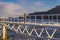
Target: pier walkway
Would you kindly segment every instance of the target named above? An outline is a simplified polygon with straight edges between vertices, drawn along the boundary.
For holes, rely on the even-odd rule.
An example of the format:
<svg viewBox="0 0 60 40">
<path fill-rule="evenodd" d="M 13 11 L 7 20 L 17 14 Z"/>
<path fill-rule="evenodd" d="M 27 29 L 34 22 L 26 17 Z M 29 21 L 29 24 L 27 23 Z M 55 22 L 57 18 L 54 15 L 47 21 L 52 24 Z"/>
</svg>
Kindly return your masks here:
<svg viewBox="0 0 60 40">
<path fill-rule="evenodd" d="M 16 18 L 16 19 L 14 19 L 16 17 L 12 18 L 12 17 L 10 17 L 9 18 L 7 17 L 7 18 L 0 18 L 0 30 L 2 28 L 2 26 L 6 26 L 6 28 L 7 28 L 13 31 L 15 31 L 16 33 L 20 33 L 24 35 L 28 35 L 29 37 L 32 37 L 32 38 L 47 38 L 48 40 L 56 39 L 56 40 L 60 40 L 60 36 L 56 38 L 57 35 L 60 35 L 58 34 L 60 32 L 60 22 L 59 22 L 60 20 L 59 20 L 59 16 L 57 18 L 54 18 L 55 17 L 55 15 L 53 15 L 54 16 L 53 19 L 50 18 L 50 21 L 48 17 L 48 20 L 47 20 L 48 22 L 45 21 L 46 18 L 42 19 L 44 17 L 40 18 L 41 16 L 39 16 L 40 19 L 39 20 L 40 22 L 37 22 L 37 19 L 38 17 L 35 15 L 35 17 L 36 19 L 34 21 L 31 21 L 34 18 L 34 16 L 31 17 L 31 15 L 30 16 L 31 18 L 27 18 L 29 16 L 25 17 L 26 15 L 22 17 L 19 17 L 20 19 L 18 19 Z M 2 32 L 0 32 L 0 35 L 2 34 Z M 23 21 L 20 20 L 22 19 Z M 47 15 L 44 15 L 47 16 Z M 51 18 L 51 15 L 50 15 Z M 7 20 L 7 19 L 9 19 Z M 56 19 L 54 20 L 54 19 Z M 57 20 L 55 21 L 55 20 Z M 13 19 L 14 19 L 14 20 Z M 28 19 L 28 20 L 27 19 Z M 40 20 L 41 20 L 41 21 Z M 34 39 L 35 40 L 35 39 Z"/>
</svg>

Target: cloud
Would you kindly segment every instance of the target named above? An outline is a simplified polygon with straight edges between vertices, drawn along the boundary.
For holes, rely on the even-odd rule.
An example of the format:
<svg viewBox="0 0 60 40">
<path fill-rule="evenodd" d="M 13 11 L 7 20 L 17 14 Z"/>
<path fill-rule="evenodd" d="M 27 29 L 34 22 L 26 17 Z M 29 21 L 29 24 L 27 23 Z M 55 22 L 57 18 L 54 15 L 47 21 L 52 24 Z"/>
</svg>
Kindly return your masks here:
<svg viewBox="0 0 60 40">
<path fill-rule="evenodd" d="M 27 9 L 25 9 L 20 5 L 12 3 L 0 2 L 0 15 L 4 16 L 5 15 L 21 15 L 27 12 L 28 14 Z"/>
<path fill-rule="evenodd" d="M 0 2 L 0 16 L 4 16 L 4 15 L 23 15 L 24 13 L 32 13 L 32 12 L 37 12 L 38 10 L 32 8 L 31 7 L 29 8 L 28 6 L 30 5 L 31 6 L 35 8 L 35 7 L 38 7 L 38 6 L 40 7 L 41 6 L 44 5 L 41 2 L 25 2 L 25 1 L 27 1 L 27 0 L 25 0 L 25 1 L 23 0 L 24 2 L 20 2 L 20 4 L 18 3 L 16 4 L 16 3 L 11 3 L 11 2 Z M 26 9 L 25 6 L 27 6 L 28 8 Z M 24 5 L 23 7 L 22 5 Z M 23 4 L 21 5 L 21 4 Z M 30 8 L 31 8 L 31 9 Z"/>
</svg>

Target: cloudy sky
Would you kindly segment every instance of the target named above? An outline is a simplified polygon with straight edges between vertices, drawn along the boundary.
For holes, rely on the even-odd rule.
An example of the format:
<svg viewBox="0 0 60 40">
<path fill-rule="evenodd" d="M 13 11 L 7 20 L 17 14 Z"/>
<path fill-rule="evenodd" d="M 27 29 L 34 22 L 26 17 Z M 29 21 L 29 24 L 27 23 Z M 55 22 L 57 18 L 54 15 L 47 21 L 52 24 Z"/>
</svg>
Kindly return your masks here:
<svg viewBox="0 0 60 40">
<path fill-rule="evenodd" d="M 60 0 L 0 0 L 0 14 L 1 16 L 8 15 L 21 15 L 25 13 L 37 12 L 42 11 L 46 11 L 58 5 L 60 5 Z"/>
</svg>

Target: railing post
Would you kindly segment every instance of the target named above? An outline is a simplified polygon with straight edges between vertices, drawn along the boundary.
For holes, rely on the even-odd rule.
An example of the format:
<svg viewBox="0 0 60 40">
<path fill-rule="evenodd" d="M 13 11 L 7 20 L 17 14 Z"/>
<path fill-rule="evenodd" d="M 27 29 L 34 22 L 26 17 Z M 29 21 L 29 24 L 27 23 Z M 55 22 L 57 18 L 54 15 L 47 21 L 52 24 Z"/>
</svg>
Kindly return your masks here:
<svg viewBox="0 0 60 40">
<path fill-rule="evenodd" d="M 35 16 L 35 24 L 36 22 L 36 14 Z"/>
<path fill-rule="evenodd" d="M 50 19 L 49 16 L 51 15 L 48 15 L 48 23 L 50 23 Z"/>
<path fill-rule="evenodd" d="M 7 39 L 6 27 L 5 23 L 3 26 L 3 39 Z"/>
<path fill-rule="evenodd" d="M 31 16 L 29 16 L 29 22 L 31 22 Z"/>
<path fill-rule="evenodd" d="M 19 18 L 17 17 L 18 20 L 16 21 L 19 22 Z"/>
<path fill-rule="evenodd" d="M 42 14 L 41 16 L 41 24 L 42 22 Z"/>
<path fill-rule="evenodd" d="M 24 16 L 22 16 L 19 20 L 22 22 L 24 19 L 23 20 Z"/>
<path fill-rule="evenodd" d="M 52 16 L 52 24 L 53 22 L 53 14 Z"/>
<path fill-rule="evenodd" d="M 42 15 L 41 18 L 42 19 L 41 22 L 44 22 L 44 15 Z"/>
<path fill-rule="evenodd" d="M 15 21 L 15 16 L 14 18 L 14 23 Z"/>
<path fill-rule="evenodd" d="M 57 24 L 58 22 L 58 14 L 57 16 Z"/>
</svg>

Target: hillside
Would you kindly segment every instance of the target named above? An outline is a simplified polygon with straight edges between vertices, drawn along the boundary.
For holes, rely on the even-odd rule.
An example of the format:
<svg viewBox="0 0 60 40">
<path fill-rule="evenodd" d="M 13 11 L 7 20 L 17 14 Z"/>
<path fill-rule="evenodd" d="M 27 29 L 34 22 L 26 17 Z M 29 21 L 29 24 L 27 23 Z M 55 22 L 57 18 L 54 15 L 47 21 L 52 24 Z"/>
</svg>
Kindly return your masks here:
<svg viewBox="0 0 60 40">
<path fill-rule="evenodd" d="M 60 5 L 57 6 L 45 12 L 37 12 L 31 13 L 28 15 L 36 15 L 47 14 L 58 14 L 56 13 L 60 14 Z"/>
</svg>

